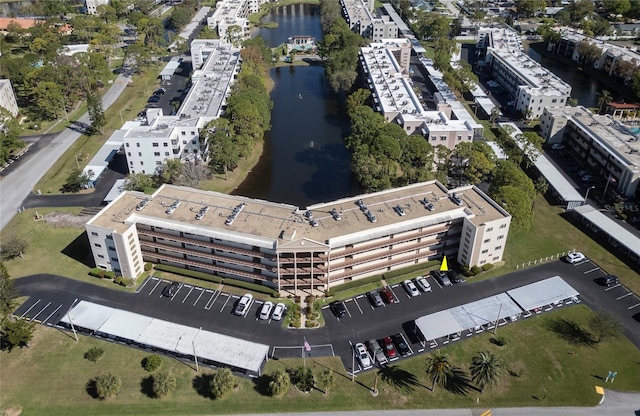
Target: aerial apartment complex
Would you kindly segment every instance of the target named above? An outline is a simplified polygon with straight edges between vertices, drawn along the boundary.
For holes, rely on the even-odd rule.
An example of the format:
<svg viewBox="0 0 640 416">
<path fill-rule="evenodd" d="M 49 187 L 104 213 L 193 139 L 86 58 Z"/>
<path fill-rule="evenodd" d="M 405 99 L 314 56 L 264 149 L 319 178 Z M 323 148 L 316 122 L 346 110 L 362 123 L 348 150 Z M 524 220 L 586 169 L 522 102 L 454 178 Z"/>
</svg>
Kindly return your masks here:
<svg viewBox="0 0 640 416">
<path fill-rule="evenodd" d="M 484 51 L 484 65 L 491 73 L 495 79 L 514 99 L 514 109 L 528 118 L 538 119 L 542 114 L 545 107 L 561 107 L 565 105 L 571 93 L 571 86 L 523 52 L 521 43 L 517 33 L 503 28 L 483 28 L 478 31 L 477 49 Z"/>
<path fill-rule="evenodd" d="M 452 149 L 459 143 L 472 141 L 474 136 L 474 126 L 467 120 L 453 119 L 452 105 L 445 102 L 438 104 L 438 109 L 429 111 L 425 109 L 421 100 L 414 91 L 409 72 L 410 57 L 412 46 L 409 39 L 387 39 L 372 43 L 366 47 L 362 47 L 359 54 L 360 66 L 367 80 L 368 86 L 373 96 L 374 108 L 384 116 L 386 121 L 396 123 L 403 127 L 407 135 L 416 134 L 422 135 L 432 146 L 443 145 Z"/>
<path fill-rule="evenodd" d="M 111 141 L 117 138 L 122 140 L 130 173 L 154 174 L 166 159 L 179 159 L 183 161 L 208 160 L 208 154 L 205 141 L 201 141 L 200 132 L 211 120 L 219 118 L 224 111 L 227 95 L 240 69 L 240 50 L 227 43 L 216 40 L 197 40 L 192 43 L 192 54 L 195 69 L 202 60 L 202 66 L 194 71 L 191 78 L 193 84 L 186 98 L 175 115 L 163 115 L 160 109 L 147 109 L 145 120 L 129 121 L 112 135 Z"/>
<path fill-rule="evenodd" d="M 14 117 L 18 116 L 19 110 L 13 88 L 9 79 L 0 79 L 0 106 L 6 110 Z"/>
<path fill-rule="evenodd" d="M 475 186 L 466 186 L 450 191 L 436 180 L 310 206 L 305 211 L 296 206 L 164 184 L 151 196 L 136 192 L 124 192 L 86 223 L 86 228 L 96 266 L 129 277 L 137 277 L 143 272 L 144 262 L 172 265 L 265 285 L 283 292 L 326 290 L 333 285 L 433 260 L 439 260 L 446 255 L 464 265 L 475 266 L 502 261 L 511 215 Z"/>
<path fill-rule="evenodd" d="M 398 25 L 387 15 L 380 14 L 374 15 L 374 1 L 354 0 L 341 0 L 342 12 L 344 18 L 352 31 L 359 34 L 364 38 L 373 40 L 375 42 L 383 39 L 394 38 L 398 37 Z"/>
<path fill-rule="evenodd" d="M 207 17 L 207 24 L 209 28 L 216 31 L 220 39 L 226 40 L 229 27 L 234 26 L 240 27 L 241 31 L 240 36 L 244 39 L 249 38 L 251 26 L 248 20 L 248 16 L 253 13 L 257 13 L 260 9 L 261 5 L 267 3 L 267 0 L 224 0 L 216 3 L 216 9 L 211 17 Z"/>
<path fill-rule="evenodd" d="M 550 143 L 563 143 L 573 155 L 594 173 L 608 182 L 610 187 L 617 190 L 621 195 L 632 197 L 637 193 L 640 180 L 640 139 L 637 132 L 632 131 L 621 123 L 608 115 L 595 115 L 585 107 L 576 107 L 546 108 L 540 120 L 540 134 Z"/>
</svg>

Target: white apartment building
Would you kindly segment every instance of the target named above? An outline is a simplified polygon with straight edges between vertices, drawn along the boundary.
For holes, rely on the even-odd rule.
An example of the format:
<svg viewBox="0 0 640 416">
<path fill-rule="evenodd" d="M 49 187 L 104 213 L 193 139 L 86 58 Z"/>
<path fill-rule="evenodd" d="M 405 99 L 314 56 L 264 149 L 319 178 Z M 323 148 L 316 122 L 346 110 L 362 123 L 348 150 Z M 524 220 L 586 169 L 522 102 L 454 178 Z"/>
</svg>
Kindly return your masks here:
<svg viewBox="0 0 640 416">
<path fill-rule="evenodd" d="M 10 80 L 6 79 L 0 79 L 0 107 L 5 109 L 14 117 L 18 116 L 19 110 L 13 89 Z"/>
<path fill-rule="evenodd" d="M 360 65 L 365 76 L 373 96 L 374 108 L 384 116 L 386 121 L 400 124 L 407 134 L 419 134 L 423 136 L 434 146 L 441 144 L 451 149 L 458 143 L 472 141 L 474 134 L 474 127 L 466 120 L 458 120 L 453 118 L 452 106 L 446 103 L 441 103 L 436 111 L 427 111 L 414 91 L 409 75 L 409 68 L 411 48 L 411 42 L 407 39 L 386 39 L 362 48 L 360 52 Z"/>
<path fill-rule="evenodd" d="M 509 92 L 514 99 L 515 110 L 529 119 L 538 119 L 542 114 L 545 107 L 561 107 L 565 105 L 571 94 L 571 86 L 524 53 L 517 33 L 507 29 L 485 29 L 480 30 L 478 34 L 477 47 L 486 50 L 484 62 L 490 69 L 496 81 Z"/>
<path fill-rule="evenodd" d="M 209 28 L 216 31 L 220 39 L 226 40 L 229 27 L 234 26 L 240 26 L 242 39 L 250 38 L 250 24 L 247 18 L 249 14 L 256 13 L 260 10 L 260 6 L 268 1 L 266 0 L 223 0 L 216 3 L 216 9 L 213 15 L 207 18 L 207 24 Z"/>
<path fill-rule="evenodd" d="M 342 12 L 343 16 L 351 30 L 359 34 L 363 37 L 377 42 L 383 39 L 398 38 L 398 26 L 388 15 L 374 14 L 374 1 L 356 0 L 341 0 Z"/>
<path fill-rule="evenodd" d="M 563 143 L 567 148 L 590 172 L 598 177 L 622 195 L 632 197 L 637 193 L 640 182 L 640 137 L 621 123 L 608 115 L 595 115 L 583 106 L 576 107 L 546 108 L 541 118 L 540 134 L 551 143 Z"/>
<path fill-rule="evenodd" d="M 86 223 L 86 229 L 96 266 L 134 279 L 142 273 L 144 262 L 167 264 L 272 287 L 282 292 L 297 293 L 301 291 L 327 290 L 334 285 L 442 258 L 456 258 L 460 264 L 472 266 L 502 261 L 511 215 L 476 187 L 468 186 L 449 191 L 436 180 L 310 206 L 304 212 L 296 206 L 163 184 L 151 197 L 137 192 L 124 192 Z"/>
<path fill-rule="evenodd" d="M 201 68 L 194 71 L 191 78 L 193 84 L 186 98 L 175 115 L 165 117 L 160 109 L 148 109 L 146 121 L 129 122 L 125 124 L 118 135 L 123 137 L 124 148 L 130 173 L 154 174 L 166 159 L 179 159 L 183 161 L 206 161 L 208 157 L 207 144 L 200 139 L 200 131 L 212 120 L 218 118 L 223 114 L 230 89 L 240 70 L 240 50 L 218 40 L 199 40 L 192 43 L 195 68 L 195 59 L 206 59 Z"/>
<path fill-rule="evenodd" d="M 85 7 L 86 13 L 92 15 L 97 13 L 97 8 L 102 5 L 107 5 L 109 4 L 109 0 L 85 0 Z"/>
</svg>

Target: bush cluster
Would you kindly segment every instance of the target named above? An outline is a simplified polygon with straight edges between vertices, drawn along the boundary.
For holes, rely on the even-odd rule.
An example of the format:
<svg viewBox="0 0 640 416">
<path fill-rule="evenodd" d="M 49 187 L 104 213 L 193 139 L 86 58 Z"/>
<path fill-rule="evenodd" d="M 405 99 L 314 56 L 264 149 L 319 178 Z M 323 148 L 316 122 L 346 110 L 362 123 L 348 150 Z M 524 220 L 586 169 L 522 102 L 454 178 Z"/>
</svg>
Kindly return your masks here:
<svg viewBox="0 0 640 416">
<path fill-rule="evenodd" d="M 157 370 L 161 367 L 162 363 L 162 358 L 157 354 L 153 354 L 144 358 L 142 361 L 142 365 L 145 370 L 149 372 L 153 372 Z"/>
<path fill-rule="evenodd" d="M 104 355 L 104 351 L 102 348 L 98 347 L 92 347 L 84 353 L 84 358 L 90 361 L 95 363 L 96 362 Z"/>
</svg>

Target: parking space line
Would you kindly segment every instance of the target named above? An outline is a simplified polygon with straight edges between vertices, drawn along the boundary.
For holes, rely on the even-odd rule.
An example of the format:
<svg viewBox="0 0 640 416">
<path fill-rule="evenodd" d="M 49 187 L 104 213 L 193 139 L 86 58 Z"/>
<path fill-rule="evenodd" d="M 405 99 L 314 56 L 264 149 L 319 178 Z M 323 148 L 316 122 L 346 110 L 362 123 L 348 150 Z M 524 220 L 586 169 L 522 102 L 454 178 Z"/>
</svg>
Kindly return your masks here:
<svg viewBox="0 0 640 416">
<path fill-rule="evenodd" d="M 628 296 L 630 296 L 634 293 L 631 292 L 629 292 L 626 294 L 616 298 L 616 300 L 620 300 Z"/>
<path fill-rule="evenodd" d="M 405 344 L 409 348 L 410 352 L 410 355 L 413 355 L 414 353 L 413 349 L 412 349 L 410 344 L 407 341 L 406 336 L 405 338 L 404 334 L 400 333 L 399 335 L 401 336 Z"/>
<path fill-rule="evenodd" d="M 592 272 L 600 270 L 600 267 L 596 267 L 596 268 L 591 269 L 584 272 L 583 273 L 583 274 L 587 274 Z"/>
<path fill-rule="evenodd" d="M 194 303 L 193 306 L 195 306 L 205 292 L 205 290 L 200 288 L 200 294 Z"/>
<path fill-rule="evenodd" d="M 62 304 L 60 304 L 50 315 L 41 322 L 43 325 L 62 307 Z"/>
<path fill-rule="evenodd" d="M 628 310 L 630 310 L 640 306 L 640 303 L 638 303 L 629 307 L 628 306 Z"/>
<path fill-rule="evenodd" d="M 224 303 L 221 309 L 220 308 L 220 312 L 222 312 L 224 308 L 232 297 L 227 295 L 227 299 Z"/>
<path fill-rule="evenodd" d="M 147 277 L 140 287 L 134 292 L 136 293 L 140 293 L 146 284 L 150 281 L 155 279 L 158 280 L 157 278 L 153 277 Z"/>
<path fill-rule="evenodd" d="M 605 289 L 605 291 L 608 291 L 616 288 L 622 286 L 619 284 L 612 286 Z"/>
<path fill-rule="evenodd" d="M 171 298 L 171 301 L 173 301 L 173 300 L 177 295 L 181 289 L 182 288 L 182 284 L 179 284 L 178 290 L 176 292 Z M 161 296 L 162 298 L 162 293 Z"/>
<path fill-rule="evenodd" d="M 33 308 L 42 300 L 40 299 L 38 299 L 35 303 L 20 316 L 20 318 L 22 318 Z"/>
<path fill-rule="evenodd" d="M 34 321 L 40 314 L 41 313 L 50 305 L 51 305 L 52 302 L 50 302 L 40 310 L 36 315 L 31 318 L 30 322 Z"/>
<path fill-rule="evenodd" d="M 155 290 L 161 282 L 161 279 L 158 279 L 158 282 L 156 284 L 149 293 L 148 295 L 150 296 Z"/>
<path fill-rule="evenodd" d="M 213 305 L 214 301 L 215 303 L 214 297 L 218 291 L 213 291 L 211 297 L 209 300 L 205 305 L 204 309 L 206 310 L 210 310 Z"/>
<path fill-rule="evenodd" d="M 187 294 L 184 298 L 182 302 L 183 303 L 184 303 L 194 289 L 194 287 L 192 286 L 190 286 L 190 289 Z M 186 284 L 185 286 L 187 286 Z"/>
<path fill-rule="evenodd" d="M 362 315 L 363 313 L 363 311 L 359 305 L 359 304 L 354 298 L 354 302 L 352 303 L 355 303 L 359 310 Z"/>
</svg>

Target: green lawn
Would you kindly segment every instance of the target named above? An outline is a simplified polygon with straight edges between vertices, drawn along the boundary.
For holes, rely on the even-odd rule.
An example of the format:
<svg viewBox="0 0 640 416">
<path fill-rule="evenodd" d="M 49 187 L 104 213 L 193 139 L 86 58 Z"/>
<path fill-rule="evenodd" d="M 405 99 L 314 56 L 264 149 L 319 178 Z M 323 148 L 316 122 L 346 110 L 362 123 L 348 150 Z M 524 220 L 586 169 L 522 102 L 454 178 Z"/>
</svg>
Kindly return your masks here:
<svg viewBox="0 0 640 416">
<path fill-rule="evenodd" d="M 0 353 L 2 363 L 0 409 L 21 408 L 24 414 L 71 415 L 104 414 L 212 414 L 282 412 L 355 410 L 405 408 L 472 408 L 516 406 L 594 406 L 600 398 L 594 391 L 594 385 L 605 385 L 600 378 L 610 370 L 619 372 L 614 385 L 606 385 L 624 391 L 640 391 L 640 374 L 637 370 L 640 352 L 624 338 L 589 346 L 569 343 L 558 335 L 570 336 L 561 330 L 551 331 L 549 327 L 564 320 L 584 329 L 591 312 L 581 304 L 499 328 L 498 335 L 506 337 L 507 344 L 500 348 L 490 343 L 491 334 L 485 334 L 453 345 L 444 349 L 455 365 L 467 371 L 470 359 L 477 351 L 489 350 L 505 360 L 513 374 L 505 373 L 502 384 L 481 394 L 463 383 L 460 395 L 440 388 L 430 391 L 430 383 L 424 371 L 426 354 L 422 354 L 377 372 L 379 395 L 374 398 L 368 390 L 374 386 L 375 371 L 359 375 L 354 384 L 337 358 L 306 359 L 306 363 L 317 373 L 327 366 L 338 373 L 328 396 L 317 390 L 303 395 L 292 388 L 283 398 L 271 398 L 265 392 L 266 379 L 238 379 L 238 390 L 222 400 L 213 400 L 202 395 L 193 385 L 211 370 L 201 367 L 200 375 L 195 372 L 193 363 L 187 364 L 165 357 L 163 367 L 172 369 L 178 380 L 177 390 L 164 399 L 149 398 L 141 384 L 148 375 L 139 364 L 149 353 L 92 338 L 81 336 L 78 343 L 70 335 L 49 327 L 39 327 L 30 348 Z M 87 393 L 87 384 L 93 377 L 109 371 L 122 377 L 122 388 L 118 397 L 104 401 L 94 399 Z M 302 364 L 302 359 L 269 360 L 264 371 L 268 375 L 281 368 L 294 368 Z M 103 358 L 95 364 L 83 359 L 83 353 L 93 346 L 99 346 L 105 350 Z"/>
</svg>

